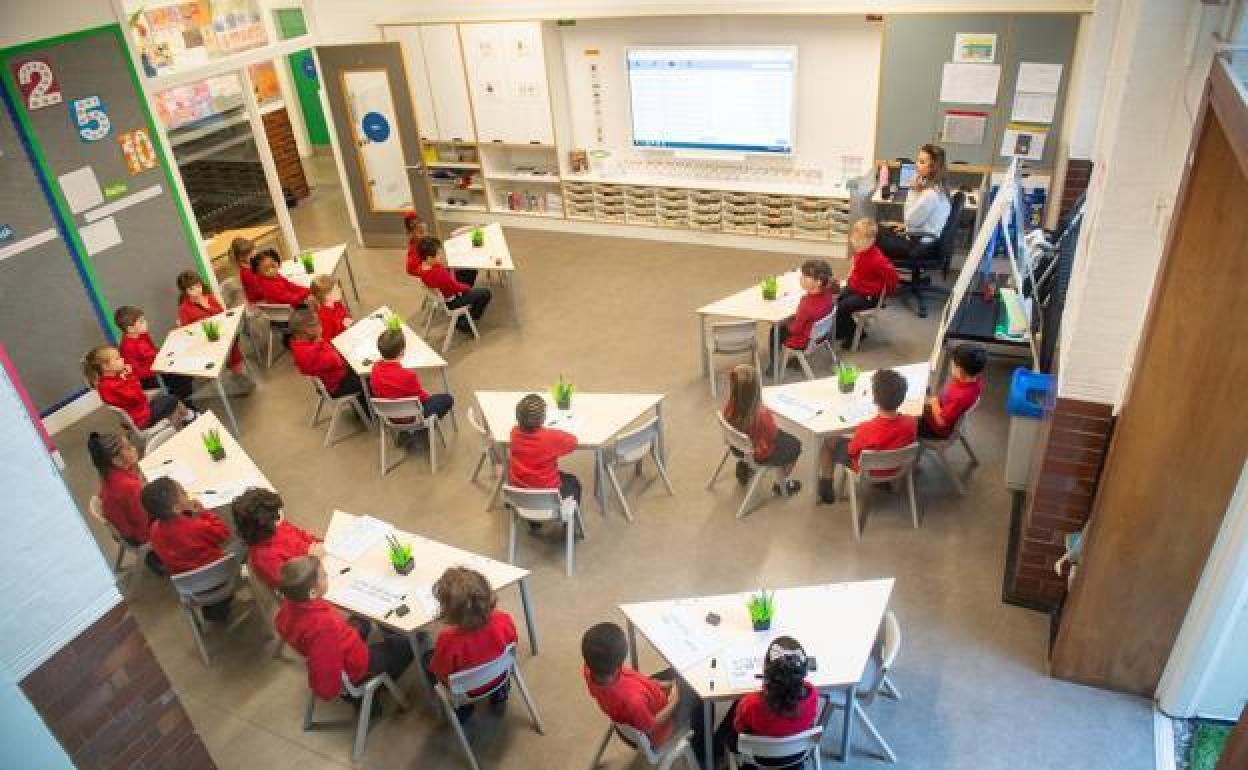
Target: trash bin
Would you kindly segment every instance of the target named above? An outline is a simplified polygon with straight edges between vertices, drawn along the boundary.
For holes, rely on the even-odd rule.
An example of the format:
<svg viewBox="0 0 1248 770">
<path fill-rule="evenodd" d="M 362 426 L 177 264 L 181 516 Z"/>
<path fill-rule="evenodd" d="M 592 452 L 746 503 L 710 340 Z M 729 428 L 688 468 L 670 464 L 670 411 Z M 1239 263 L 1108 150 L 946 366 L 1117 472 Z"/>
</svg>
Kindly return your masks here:
<svg viewBox="0 0 1248 770">
<path fill-rule="evenodd" d="M 1032 463 L 1032 457 L 1041 419 L 1047 406 L 1054 396 L 1056 381 L 1053 375 L 1035 372 L 1021 367 L 1013 371 L 1007 402 L 1007 413 L 1010 418 L 1006 463 L 1006 486 L 1011 489 L 1022 490 L 1026 488 Z"/>
</svg>

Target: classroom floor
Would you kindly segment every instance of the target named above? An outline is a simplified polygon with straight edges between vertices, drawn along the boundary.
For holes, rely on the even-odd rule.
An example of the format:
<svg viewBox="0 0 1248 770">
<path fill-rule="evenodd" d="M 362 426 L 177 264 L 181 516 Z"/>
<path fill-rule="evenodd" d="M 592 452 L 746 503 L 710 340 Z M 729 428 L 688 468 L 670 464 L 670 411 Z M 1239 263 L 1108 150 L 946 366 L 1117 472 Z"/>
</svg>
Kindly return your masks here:
<svg viewBox="0 0 1248 770">
<path fill-rule="evenodd" d="M 1046 676 L 1047 617 L 1000 602 L 1010 499 L 1001 479 L 1007 422 L 1001 410 L 1010 364 L 992 364 L 984 403 L 968 429 L 983 464 L 969 478 L 967 496 L 959 497 L 937 467 L 925 464 L 918 483 L 924 520 L 914 531 L 900 501 L 881 494 L 860 543 L 853 539 L 847 503 L 814 508 L 810 489 L 789 500 L 771 499 L 742 521 L 733 517 L 742 492 L 728 472 L 711 492 L 702 488 L 722 449 L 712 416 L 713 404 L 699 366 L 696 308 L 800 261 L 780 254 L 512 229 L 506 233 L 521 272 L 522 326 L 511 319 L 509 289 L 498 289 L 478 342 L 459 339 L 449 353 L 452 386 L 462 416 L 474 389 L 543 389 L 563 373 L 583 391 L 663 392 L 673 498 L 656 481 L 632 497 L 637 521 L 628 524 L 617 507 L 605 516 L 590 506 L 574 579 L 563 576 L 562 540 L 521 536 L 519 562 L 534 571 L 531 580 L 541 651 L 531 658 L 522 629 L 522 667 L 548 729 L 539 737 L 516 698 L 500 718 L 484 709 L 469 723 L 469 739 L 486 769 L 587 767 L 606 724 L 580 679 L 579 636 L 600 620 L 623 621 L 615 605 L 630 601 L 889 576 L 897 578 L 892 604 L 903 627 L 903 641 L 892 678 L 905 695 L 902 701 L 879 700 L 868 711 L 899 757 L 896 768 L 1003 770 L 1152 768 L 1152 719 L 1149 701 L 1057 681 Z M 376 434 L 360 433 L 325 450 L 322 428 L 308 427 L 311 393 L 286 356 L 262 377 L 255 394 L 235 401 L 245 448 L 281 492 L 292 521 L 322 534 L 333 509 L 381 516 L 406 529 L 495 557 L 505 557 L 506 519 L 501 511 L 484 512 L 487 488 L 468 482 L 480 445 L 464 419 L 436 479 L 421 446 L 383 480 L 378 475 Z M 128 597 L 134 613 L 219 767 L 315 770 L 351 766 L 349 729 L 300 730 L 307 682 L 301 662 L 269 659 L 260 621 L 244 623 L 233 636 L 210 638 L 215 665 L 204 668 L 168 584 L 147 576 Z M 375 724 L 362 765 L 371 768 L 465 768 L 451 732 L 420 707 L 400 715 L 392 708 Z M 935 326 L 894 301 L 854 362 L 865 368 L 926 360 Z M 352 256 L 366 309 L 384 303 L 407 315 L 417 309 L 399 250 L 354 249 Z M 349 225 L 326 158 L 313 169 L 323 179 L 312 199 L 292 211 L 303 244 L 331 244 L 348 238 Z M 67 480 L 83 507 L 97 483 L 83 448 L 87 431 L 110 429 L 112 421 L 101 411 L 55 437 L 69 465 Z M 633 756 L 616 740 L 605 757 L 605 767 L 627 767 Z M 578 452 L 566 466 L 589 484 L 590 458 Z M 509 588 L 499 603 L 520 620 L 518 595 Z M 859 753 L 845 767 L 884 767 L 880 761 Z M 643 669 L 661 666 L 653 650 L 643 650 Z M 797 478 L 808 480 L 810 456 L 802 456 Z M 859 751 L 873 750 L 859 729 L 855 741 Z"/>
</svg>

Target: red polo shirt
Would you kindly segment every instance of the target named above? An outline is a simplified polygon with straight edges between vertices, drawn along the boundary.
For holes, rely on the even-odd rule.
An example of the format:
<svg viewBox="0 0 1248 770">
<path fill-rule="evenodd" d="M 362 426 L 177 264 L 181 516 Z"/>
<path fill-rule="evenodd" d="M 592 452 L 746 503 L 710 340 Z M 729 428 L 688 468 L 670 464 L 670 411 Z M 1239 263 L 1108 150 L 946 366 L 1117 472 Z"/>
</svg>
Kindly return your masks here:
<svg viewBox="0 0 1248 770">
<path fill-rule="evenodd" d="M 429 394 L 424 389 L 416 372 L 402 367 L 401 362 L 394 360 L 382 360 L 374 364 L 370 376 L 370 388 L 373 395 L 383 399 L 396 399 L 418 397 L 422 403 L 429 399 Z"/>
<path fill-rule="evenodd" d="M 275 625 L 282 638 L 304 658 L 307 666 L 309 687 L 322 700 L 334 700 L 341 692 L 341 675 L 344 670 L 352 683 L 357 683 L 368 674 L 368 648 L 355 628 L 348 624 L 334 607 L 321 598 L 302 602 L 285 600 L 275 618 Z"/>
<path fill-rule="evenodd" d="M 201 297 L 201 304 L 193 301 L 188 297 L 180 302 L 178 308 L 178 325 L 184 326 L 202 321 L 224 312 L 222 305 L 213 295 L 205 292 Z"/>
<path fill-rule="evenodd" d="M 256 301 L 272 304 L 285 304 L 293 307 L 302 304 L 308 297 L 309 289 L 294 283 L 279 274 L 267 276 L 257 274 L 255 278 L 259 300 Z"/>
<path fill-rule="evenodd" d="M 409 241 L 406 256 L 406 272 L 411 276 L 416 277 L 420 277 L 423 260 L 419 253 L 416 241 Z"/>
<path fill-rule="evenodd" d="M 847 285 L 850 290 L 862 296 L 877 297 L 882 293 L 887 296 L 895 292 L 899 279 L 896 268 L 874 243 L 869 249 L 853 254 L 851 271 L 847 279 Z"/>
<path fill-rule="evenodd" d="M 493 661 L 501 655 L 508 645 L 517 642 L 517 634 L 512 618 L 505 612 L 494 609 L 484 627 L 470 631 L 454 626 L 448 626 L 438 635 L 429 669 L 442 683 L 447 682 L 450 675 Z M 496 680 L 491 683 L 470 693 L 475 695 L 487 691 L 497 684 Z"/>
<path fill-rule="evenodd" d="M 150 408 L 148 400 L 137 377 L 133 375 L 104 375 L 99 378 L 96 387 L 102 401 L 125 411 L 137 427 L 141 429 L 148 427 L 150 422 Z"/>
<path fill-rule="evenodd" d="M 805 694 L 791 714 L 781 714 L 771 710 L 764 699 L 762 693 L 751 693 L 744 696 L 738 703 L 734 723 L 734 727 L 738 733 L 779 738 L 793 735 L 813 727 L 817 715 L 819 698 L 816 690 L 809 683 L 805 683 Z"/>
<path fill-rule="evenodd" d="M 248 553 L 248 562 L 252 571 L 266 584 L 276 590 L 280 582 L 280 571 L 283 565 L 291 559 L 306 555 L 311 545 L 320 539 L 283 519 L 279 521 L 273 535 L 266 541 L 250 545 Z"/>
<path fill-rule="evenodd" d="M 102 481 L 99 493 L 103 515 L 117 530 L 123 536 L 137 543 L 147 543 L 149 538 L 150 517 L 140 503 L 140 494 L 143 484 L 136 470 L 128 470 L 114 467 Z"/>
<path fill-rule="evenodd" d="M 470 289 L 470 285 L 461 282 L 456 279 L 453 273 L 440 263 L 428 262 L 420 270 L 420 277 L 427 287 L 439 290 L 445 299 L 450 299 Z"/>
<path fill-rule="evenodd" d="M 848 451 L 853 469 L 858 471 L 858 459 L 863 450 L 883 450 L 900 449 L 914 442 L 917 434 L 917 418 L 906 415 L 898 415 L 891 417 L 878 414 L 857 427 L 848 445 Z M 887 475 L 887 471 L 872 472 L 876 475 Z"/>
<path fill-rule="evenodd" d="M 757 411 L 755 422 L 745 432 L 750 438 L 753 444 L 754 458 L 757 462 L 765 462 L 773 452 L 778 429 L 771 411 L 760 404 Z M 732 402 L 730 401 L 724 406 L 723 415 L 730 424 L 734 424 Z"/>
<path fill-rule="evenodd" d="M 131 366 L 133 376 L 140 380 L 147 379 L 155 376 L 152 370 L 158 351 L 149 334 L 145 333 L 137 336 L 123 335 L 118 347 L 124 361 Z"/>
<path fill-rule="evenodd" d="M 246 266 L 239 266 L 238 274 L 240 281 L 246 300 L 251 303 L 255 303 L 263 301 L 257 274 Z"/>
<path fill-rule="evenodd" d="M 543 427 L 531 432 L 525 431 L 516 426 L 512 428 L 510 448 L 510 481 L 516 486 L 535 489 L 557 489 L 560 485 L 558 458 L 575 450 L 577 446 L 577 437 L 563 431 Z"/>
<path fill-rule="evenodd" d="M 149 532 L 151 547 L 171 575 L 191 571 L 222 558 L 225 554 L 221 547 L 232 537 L 229 529 L 214 513 L 204 511 L 189 515 L 176 514 L 168 520 L 153 519 Z"/>
<path fill-rule="evenodd" d="M 937 436 L 946 437 L 951 433 L 953 427 L 961 417 L 981 396 L 983 389 L 982 377 L 964 381 L 951 380 L 940 393 L 939 400 L 945 425 L 938 425 L 931 411 L 925 411 L 924 420 L 926 427 Z"/>
<path fill-rule="evenodd" d="M 322 337 L 327 340 L 332 340 L 346 328 L 346 321 L 348 314 L 345 304 L 340 302 L 321 304 L 317 309 L 317 314 L 322 327 Z"/>
<path fill-rule="evenodd" d="M 347 374 L 347 363 L 330 343 L 321 338 L 314 341 L 291 339 L 290 348 L 297 367 L 303 375 L 319 377 L 330 394 L 335 394 Z"/>
<path fill-rule="evenodd" d="M 786 347 L 797 350 L 801 350 L 807 347 L 813 326 L 816 322 L 832 312 L 836 303 L 837 295 L 830 291 L 825 291 L 815 293 L 806 293 L 801 298 L 794 316 L 787 325 L 788 335 L 784 342 Z"/>
<path fill-rule="evenodd" d="M 653 679 L 624 666 L 612 683 L 604 685 L 595 682 L 588 667 L 583 667 L 583 674 L 589 693 L 612 722 L 628 725 L 647 734 L 653 747 L 659 747 L 669 738 L 672 731 L 671 719 L 659 725 L 654 716 L 667 705 L 667 692 Z"/>
</svg>

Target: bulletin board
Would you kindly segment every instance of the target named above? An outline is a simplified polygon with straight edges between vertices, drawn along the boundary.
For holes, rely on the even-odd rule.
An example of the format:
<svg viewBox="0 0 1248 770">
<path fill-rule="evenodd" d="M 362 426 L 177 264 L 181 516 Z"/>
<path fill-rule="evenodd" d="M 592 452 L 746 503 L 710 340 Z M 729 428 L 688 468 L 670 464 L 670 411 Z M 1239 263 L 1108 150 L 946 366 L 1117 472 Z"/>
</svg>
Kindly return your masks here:
<svg viewBox="0 0 1248 770">
<path fill-rule="evenodd" d="M 117 334 L 110 321 L 113 310 L 124 303 L 144 309 L 154 338 L 159 339 L 176 323 L 175 276 L 188 268 L 206 274 L 185 212 L 176 194 L 167 157 L 153 124 L 119 26 L 114 24 L 0 50 L 0 76 L 21 136 L 30 151 L 34 174 L 49 193 L 51 216 L 57 220 L 81 276 L 72 290 L 65 288 L 41 298 L 54 318 L 82 318 L 79 296 L 84 286 L 106 331 L 97 330 L 93 345 Z M 42 410 L 47 408 L 49 393 L 65 394 L 65 372 L 76 372 L 83 350 L 81 334 L 61 336 L 50 330 L 48 344 L 40 350 L 44 364 L 29 368 L 15 356 L 21 376 Z M 30 321 L 17 304 L 0 303 L 0 328 L 11 348 L 10 330 L 25 329 Z M 0 292 L 29 291 L 31 277 L 0 272 Z"/>
<path fill-rule="evenodd" d="M 1051 122 L 1033 125 L 1047 128 L 1042 155 L 1029 163 L 1034 168 L 1051 168 L 1056 162 L 1063 110 L 1072 73 L 1071 68 L 1079 22 L 1079 14 L 901 14 L 887 17 L 883 36 L 876 145 L 876 159 L 912 157 L 919 145 L 933 141 L 945 147 L 949 161 L 985 166 L 1005 167 L 1011 159 L 1000 154 L 1005 129 L 1013 122 L 1015 89 L 1021 62 L 1062 65 Z M 970 32 L 997 36 L 993 62 L 1001 68 L 994 102 L 990 104 L 940 101 L 945 64 L 953 61 L 956 36 Z M 950 110 L 986 114 L 986 126 L 979 144 L 942 142 L 945 113 Z"/>
</svg>

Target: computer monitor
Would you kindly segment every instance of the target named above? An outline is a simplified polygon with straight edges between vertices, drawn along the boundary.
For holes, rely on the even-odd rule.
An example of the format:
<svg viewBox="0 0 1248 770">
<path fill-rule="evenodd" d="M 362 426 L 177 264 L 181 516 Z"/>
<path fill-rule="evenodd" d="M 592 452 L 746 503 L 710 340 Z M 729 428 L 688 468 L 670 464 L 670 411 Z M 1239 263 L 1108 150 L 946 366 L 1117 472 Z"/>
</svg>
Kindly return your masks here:
<svg viewBox="0 0 1248 770">
<path fill-rule="evenodd" d="M 912 163 L 903 163 L 900 168 L 898 180 L 898 187 L 901 189 L 909 189 L 912 185 L 914 178 L 917 173 L 916 165 Z"/>
</svg>

